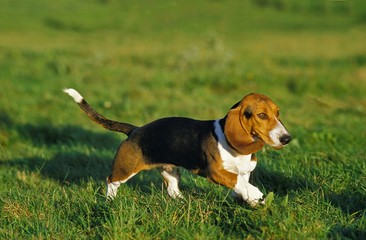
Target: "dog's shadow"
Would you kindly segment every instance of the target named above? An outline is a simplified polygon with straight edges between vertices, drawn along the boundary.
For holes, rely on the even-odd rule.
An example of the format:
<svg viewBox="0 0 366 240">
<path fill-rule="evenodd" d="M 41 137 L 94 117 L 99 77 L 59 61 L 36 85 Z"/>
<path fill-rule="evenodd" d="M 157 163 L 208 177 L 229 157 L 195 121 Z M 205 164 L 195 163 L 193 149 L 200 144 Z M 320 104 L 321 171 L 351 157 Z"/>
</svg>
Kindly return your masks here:
<svg viewBox="0 0 366 240">
<path fill-rule="evenodd" d="M 44 157 L 43 154 L 34 154 L 30 157 L 23 157 L 14 159 L 0 160 L 0 165 L 5 166 L 23 171 L 37 172 L 48 178 L 61 182 L 78 183 L 91 178 L 97 180 L 105 179 L 109 173 L 113 155 L 109 146 L 116 145 L 117 140 L 106 134 L 105 136 L 84 130 L 71 127 L 73 130 L 69 136 L 68 132 L 63 133 L 61 138 L 57 140 L 53 137 L 54 142 L 33 137 L 32 142 L 36 145 L 46 145 L 37 147 L 47 147 L 56 148 L 50 145 L 61 145 L 60 150 L 56 150 L 52 157 Z M 47 136 L 60 134 L 60 130 L 53 131 L 47 128 Z M 96 139 L 88 142 L 88 138 L 93 138 L 94 135 Z M 38 130 L 37 135 L 43 135 Z M 32 131 L 36 129 L 32 125 Z M 98 154 L 98 148 L 102 152 Z M 78 142 L 76 148 L 74 144 Z M 90 135 L 87 137 L 83 134 Z M 66 129 L 70 129 L 69 125 Z M 75 136 L 81 136 L 80 138 Z"/>
<path fill-rule="evenodd" d="M 285 174 L 285 173 L 269 169 L 265 166 L 259 163 L 258 165 L 251 175 L 250 182 L 257 186 L 262 184 L 264 187 L 266 192 L 273 192 L 277 195 L 284 196 L 288 194 L 294 190 L 309 189 L 313 190 L 317 188 L 317 184 L 313 182 L 309 181 L 309 179 L 302 178 L 298 176 L 290 176 Z"/>
<path fill-rule="evenodd" d="M 0 139 L 3 141 L 2 146 L 5 150 L 11 139 L 11 134 L 17 136 L 23 144 L 27 145 L 30 153 L 25 153 L 26 157 L 14 158 L 4 158 L 0 159 L 0 166 L 17 169 L 23 171 L 37 172 L 48 178 L 61 182 L 78 183 L 84 180 L 92 178 L 98 180 L 105 179 L 109 172 L 114 152 L 123 138 L 114 133 L 100 133 L 91 131 L 78 126 L 68 125 L 54 126 L 45 120 L 37 124 L 24 124 L 18 123 L 9 117 L 5 112 L 0 110 L 0 130 L 8 135 L 7 139 Z"/>
<path fill-rule="evenodd" d="M 28 149 L 39 149 L 28 157 L 0 159 L 0 167 L 6 167 L 28 172 L 36 172 L 47 178 L 52 179 L 62 184 L 80 184 L 91 179 L 97 181 L 105 181 L 106 177 L 110 174 L 114 155 L 119 145 L 126 137 L 122 134 L 109 132 L 101 133 L 93 131 L 74 125 L 67 125 L 55 126 L 45 121 L 37 124 L 21 124 L 14 121 L 3 111 L 0 110 L 0 130 L 15 131 L 17 135 L 21 136 L 23 142 L 28 145 L 33 145 Z M 151 171 L 147 172 L 143 172 L 126 183 L 127 185 L 139 189 L 144 192 L 150 193 L 151 183 L 157 186 L 162 186 L 162 179 L 157 171 Z M 43 149 L 51 149 L 52 154 L 51 157 L 45 157 Z"/>
</svg>

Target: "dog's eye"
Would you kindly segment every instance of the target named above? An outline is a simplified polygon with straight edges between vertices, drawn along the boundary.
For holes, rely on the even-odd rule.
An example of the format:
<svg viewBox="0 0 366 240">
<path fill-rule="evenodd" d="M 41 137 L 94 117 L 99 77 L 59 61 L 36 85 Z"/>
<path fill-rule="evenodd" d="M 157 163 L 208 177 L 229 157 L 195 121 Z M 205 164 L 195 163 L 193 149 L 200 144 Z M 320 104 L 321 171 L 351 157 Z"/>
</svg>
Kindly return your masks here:
<svg viewBox="0 0 366 240">
<path fill-rule="evenodd" d="M 260 119 L 264 120 L 268 119 L 268 115 L 265 113 L 261 113 L 257 115 Z"/>
</svg>

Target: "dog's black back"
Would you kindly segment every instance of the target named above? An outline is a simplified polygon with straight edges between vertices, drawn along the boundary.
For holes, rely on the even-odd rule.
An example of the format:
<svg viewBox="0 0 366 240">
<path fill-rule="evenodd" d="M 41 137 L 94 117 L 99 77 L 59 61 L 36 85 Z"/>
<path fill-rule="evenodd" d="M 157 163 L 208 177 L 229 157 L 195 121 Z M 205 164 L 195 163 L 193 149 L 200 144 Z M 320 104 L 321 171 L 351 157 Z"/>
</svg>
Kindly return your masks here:
<svg viewBox="0 0 366 240">
<path fill-rule="evenodd" d="M 205 143 L 208 138 L 214 138 L 214 127 L 213 120 L 204 121 L 194 120 L 189 118 L 173 117 L 156 120 L 133 131 L 126 141 L 137 141 L 140 146 L 144 156 L 149 163 L 166 164 L 171 164 L 181 166 L 189 170 L 201 169 L 207 165 L 207 161 L 202 143 Z"/>
</svg>

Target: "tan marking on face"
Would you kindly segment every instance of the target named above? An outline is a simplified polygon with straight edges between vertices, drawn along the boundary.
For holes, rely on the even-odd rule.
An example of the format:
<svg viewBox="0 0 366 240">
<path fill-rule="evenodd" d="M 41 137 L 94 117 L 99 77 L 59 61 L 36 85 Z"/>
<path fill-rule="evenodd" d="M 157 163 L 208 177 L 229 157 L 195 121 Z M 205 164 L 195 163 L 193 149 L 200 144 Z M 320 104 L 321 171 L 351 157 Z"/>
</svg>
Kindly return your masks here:
<svg viewBox="0 0 366 240">
<path fill-rule="evenodd" d="M 248 107 L 251 111 L 252 115 L 249 119 L 246 119 L 245 116 L 242 116 L 241 119 L 242 124 L 246 126 L 253 135 L 258 135 L 258 137 L 264 140 L 267 144 L 272 145 L 273 141 L 270 136 L 269 132 L 275 128 L 279 119 L 279 107 L 275 104 L 274 104 L 272 100 L 266 96 L 259 94 L 251 94 L 243 99 L 243 107 L 244 109 Z"/>
<path fill-rule="evenodd" d="M 252 93 L 244 97 L 234 108 L 229 111 L 227 119 L 229 122 L 228 127 L 235 126 L 230 130 L 225 128 L 225 133 L 228 137 L 228 142 L 235 146 L 233 147 L 242 145 L 241 149 L 248 149 L 249 146 L 256 146 L 256 148 L 252 148 L 252 153 L 259 150 L 264 144 L 264 142 L 276 148 L 282 146 L 279 139 L 283 135 L 288 133 L 284 126 L 282 124 L 279 117 L 279 107 L 268 97 L 264 95 Z M 229 116 L 236 113 L 238 118 Z M 234 123 L 236 119 L 238 122 Z M 235 134 L 231 133 L 235 131 Z"/>
</svg>

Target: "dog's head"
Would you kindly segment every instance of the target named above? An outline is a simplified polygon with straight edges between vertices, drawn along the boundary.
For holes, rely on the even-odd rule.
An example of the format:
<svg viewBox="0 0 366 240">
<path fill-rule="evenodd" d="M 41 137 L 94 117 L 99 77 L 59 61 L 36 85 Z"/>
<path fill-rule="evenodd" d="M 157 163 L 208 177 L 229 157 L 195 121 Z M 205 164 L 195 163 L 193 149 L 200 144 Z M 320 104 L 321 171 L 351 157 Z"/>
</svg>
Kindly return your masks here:
<svg viewBox="0 0 366 240">
<path fill-rule="evenodd" d="M 264 95 L 253 93 L 246 96 L 231 108 L 226 117 L 224 132 L 229 143 L 232 147 L 242 153 L 249 154 L 258 151 L 266 143 L 277 149 L 281 148 L 286 145 L 292 140 L 290 135 L 280 120 L 279 113 L 279 108 L 271 99 Z"/>
</svg>

